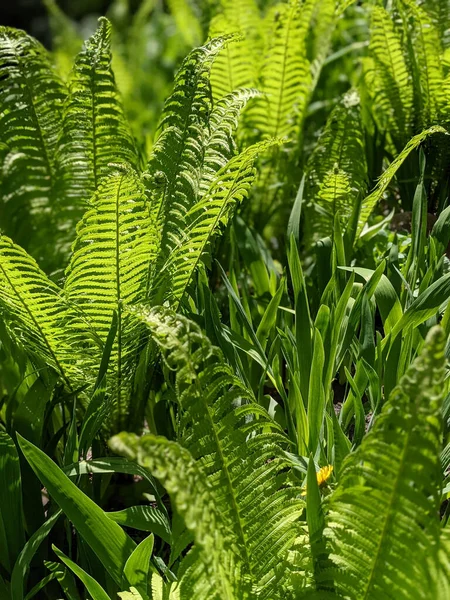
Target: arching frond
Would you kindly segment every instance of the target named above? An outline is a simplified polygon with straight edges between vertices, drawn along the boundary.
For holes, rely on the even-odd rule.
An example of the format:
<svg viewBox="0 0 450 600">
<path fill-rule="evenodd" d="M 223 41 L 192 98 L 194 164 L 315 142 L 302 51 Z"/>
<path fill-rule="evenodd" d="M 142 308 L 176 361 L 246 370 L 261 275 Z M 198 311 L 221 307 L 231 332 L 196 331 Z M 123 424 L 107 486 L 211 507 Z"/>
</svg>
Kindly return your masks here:
<svg viewBox="0 0 450 600">
<path fill-rule="evenodd" d="M 436 582 L 427 566 L 428 560 L 436 564 L 440 532 L 438 487 L 440 481 L 441 415 L 445 338 L 441 329 L 435 328 L 429 334 L 424 348 L 390 396 L 373 428 L 364 439 L 361 445 L 343 464 L 338 487 L 331 497 L 326 531 L 331 559 L 335 565 L 324 577 L 332 575 L 333 587 L 345 597 L 360 600 L 382 597 L 429 599 L 436 597 Z"/>
<path fill-rule="evenodd" d="M 109 163 L 124 163 L 134 168 L 138 167 L 138 158 L 133 140 L 124 115 L 111 67 L 111 25 L 107 19 L 101 17 L 98 29 L 85 45 L 77 57 L 69 82 L 69 95 L 64 108 L 63 123 L 63 132 L 58 149 L 60 170 L 59 191 L 66 224 L 69 228 L 73 228 L 85 211 L 88 201 L 106 173 Z"/>
<path fill-rule="evenodd" d="M 214 493 L 201 468 L 189 452 L 178 444 L 161 437 L 149 435 L 139 438 L 135 435 L 123 433 L 111 439 L 110 445 L 114 451 L 135 460 L 150 471 L 165 486 L 177 511 L 183 518 L 188 529 L 194 533 L 196 546 L 186 560 L 190 563 L 180 583 L 180 598 L 226 600 L 244 599 L 248 596 L 242 588 L 242 582 L 238 569 L 239 555 L 227 523 L 217 505 Z"/>
<path fill-rule="evenodd" d="M 184 215 L 196 202 L 204 155 L 204 148 L 208 133 L 208 124 L 212 106 L 209 78 L 211 66 L 218 53 L 226 42 L 225 38 L 213 39 L 206 45 L 192 51 L 184 61 L 176 76 L 173 93 L 166 101 L 159 128 L 160 134 L 156 142 L 145 174 L 152 217 L 164 243 L 161 247 L 161 257 L 159 262 L 163 263 L 170 254 L 173 244 L 170 239 L 171 232 L 183 226 Z"/>
<path fill-rule="evenodd" d="M 91 206 L 77 227 L 77 237 L 73 247 L 73 253 L 67 271 L 67 277 L 64 290 L 68 301 L 77 308 L 86 320 L 87 326 L 105 343 L 115 311 L 118 316 L 118 327 L 109 367 L 113 374 L 114 382 L 113 387 L 117 397 L 117 405 L 119 422 L 128 398 L 126 391 L 130 376 L 130 359 L 136 351 L 138 337 L 128 315 L 123 315 L 123 306 L 136 301 L 140 296 L 154 248 L 152 248 L 152 229 L 149 219 L 144 186 L 135 172 L 122 166 L 117 166 L 113 172 L 103 179 L 91 202 Z"/>
<path fill-rule="evenodd" d="M 217 173 L 208 190 L 186 215 L 185 222 L 185 229 L 178 232 L 178 241 L 163 268 L 160 275 L 165 278 L 169 275 L 171 284 L 169 290 L 171 306 L 176 307 L 181 300 L 194 272 L 200 261 L 204 252 L 212 238 L 218 231 L 220 227 L 226 224 L 235 205 L 247 197 L 255 175 L 253 164 L 257 154 L 264 151 L 271 143 L 256 144 L 247 149 L 233 159 Z M 157 292 L 160 286 L 156 283 L 155 287 Z"/>
<path fill-rule="evenodd" d="M 359 218 L 357 235 L 359 235 L 367 222 L 373 210 L 383 196 L 395 174 L 402 164 L 413 150 L 420 146 L 421 143 L 429 136 L 437 133 L 448 134 L 446 130 L 439 126 L 434 126 L 423 131 L 412 138 L 402 151 L 383 173 L 373 191 L 363 200 Z"/>
<path fill-rule="evenodd" d="M 38 359 L 40 366 L 42 360 L 57 372 L 70 390 L 90 382 L 88 376 L 89 356 L 91 343 L 88 337 L 83 335 L 80 321 L 64 299 L 62 292 L 39 268 L 36 262 L 22 249 L 5 236 L 0 236 L 0 303 L 2 318 L 5 322 L 13 339 L 22 345 L 31 359 Z"/>
<path fill-rule="evenodd" d="M 188 241 L 191 237 L 189 230 L 192 224 L 191 212 L 209 191 L 215 180 L 227 173 L 227 164 L 235 153 L 234 135 L 241 111 L 248 101 L 258 94 L 255 90 L 240 89 L 227 95 L 212 108 L 209 87 L 209 74 L 212 60 L 222 47 L 225 39 L 211 41 L 206 47 L 195 50 L 180 69 L 172 96 L 167 103 L 161 125 L 162 132 L 154 147 L 148 171 L 145 175 L 152 219 L 159 237 L 157 241 L 158 253 L 155 263 L 151 265 L 146 297 L 150 296 L 151 287 L 161 299 L 166 292 L 170 295 L 171 285 L 167 277 L 171 274 L 170 265 L 174 265 L 182 246 L 184 253 L 193 252 Z M 199 257 L 190 254 L 184 272 L 189 274 L 182 291 L 191 277 L 190 267 L 197 264 Z M 204 244 L 210 238 L 204 230 Z M 154 285 L 153 278 L 158 275 L 158 283 Z M 231 205 L 227 196 L 227 208 Z M 217 186 L 214 193 L 218 199 Z"/>
<path fill-rule="evenodd" d="M 295 486 L 284 450 L 287 440 L 281 428 L 273 421 L 262 407 L 254 402 L 251 392 L 233 374 L 218 348 L 214 348 L 195 323 L 170 311 L 158 307 L 149 311 L 136 312 L 150 329 L 150 333 L 163 352 L 164 359 L 170 369 L 176 371 L 176 393 L 181 413 L 178 434 L 179 443 L 189 451 L 206 478 L 216 505 L 233 534 L 233 545 L 237 548 L 240 558 L 240 565 L 244 578 L 250 580 L 255 597 L 269 599 L 284 598 L 283 577 L 286 573 L 281 564 L 298 534 L 296 523 L 302 509 L 299 489 Z M 195 495 L 190 503 L 196 505 Z M 180 479 L 178 486 L 184 485 Z"/>
<path fill-rule="evenodd" d="M 37 258 L 41 258 L 42 247 L 54 221 L 54 216 L 51 210 L 55 181 L 55 153 L 61 126 L 61 112 L 66 90 L 52 68 L 49 58 L 44 48 L 35 40 L 21 31 L 0 27 L 0 124 L 1 168 L 0 182 L 2 221 L 3 230 L 26 248 Z"/>
<path fill-rule="evenodd" d="M 421 89 L 419 114 L 421 127 L 426 127 L 436 123 L 440 102 L 439 98 L 443 75 L 441 60 L 442 47 L 439 33 L 432 19 L 427 13 L 425 9 L 420 6 L 413 0 L 401 0 L 413 17 L 412 21 L 412 45 L 413 51 L 410 52 L 410 60 L 414 63 L 415 76 L 416 80 L 415 85 Z"/>
</svg>

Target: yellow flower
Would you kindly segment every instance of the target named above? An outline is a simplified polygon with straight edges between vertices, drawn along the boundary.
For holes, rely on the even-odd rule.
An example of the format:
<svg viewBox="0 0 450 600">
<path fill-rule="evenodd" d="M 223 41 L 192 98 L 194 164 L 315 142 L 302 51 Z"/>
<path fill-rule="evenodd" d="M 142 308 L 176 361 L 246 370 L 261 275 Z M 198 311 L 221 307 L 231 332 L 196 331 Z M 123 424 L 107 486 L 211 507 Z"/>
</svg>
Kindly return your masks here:
<svg viewBox="0 0 450 600">
<path fill-rule="evenodd" d="M 319 487 L 321 487 L 330 477 L 333 471 L 333 467 L 332 465 L 328 465 L 326 466 L 321 468 L 316 474 Z"/>
</svg>

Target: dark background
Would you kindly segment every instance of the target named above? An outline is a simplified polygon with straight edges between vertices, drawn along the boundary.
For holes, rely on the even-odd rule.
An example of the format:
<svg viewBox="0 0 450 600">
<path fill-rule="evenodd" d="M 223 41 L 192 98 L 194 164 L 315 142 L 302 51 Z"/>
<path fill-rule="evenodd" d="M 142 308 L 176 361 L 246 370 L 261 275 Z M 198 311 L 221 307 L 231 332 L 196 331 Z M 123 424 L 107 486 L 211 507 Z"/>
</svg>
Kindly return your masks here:
<svg viewBox="0 0 450 600">
<path fill-rule="evenodd" d="M 50 38 L 49 25 L 45 6 L 41 0 L 0 0 L 0 25 L 10 26 L 26 30 L 30 34 L 37 38 L 48 47 L 50 46 Z M 111 3 L 111 0 L 57 0 L 58 5 L 67 15 L 76 20 L 82 20 L 86 15 L 91 14 L 100 16 L 106 13 Z"/>
</svg>

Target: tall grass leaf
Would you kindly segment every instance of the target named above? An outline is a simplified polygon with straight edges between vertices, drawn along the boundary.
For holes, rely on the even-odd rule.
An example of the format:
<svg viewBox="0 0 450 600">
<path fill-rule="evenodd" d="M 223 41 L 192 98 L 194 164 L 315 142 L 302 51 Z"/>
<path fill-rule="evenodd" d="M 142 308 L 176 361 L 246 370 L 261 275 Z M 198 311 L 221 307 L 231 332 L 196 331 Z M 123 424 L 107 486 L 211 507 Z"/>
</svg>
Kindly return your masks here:
<svg viewBox="0 0 450 600">
<path fill-rule="evenodd" d="M 27 575 L 31 562 L 41 543 L 45 540 L 58 519 L 63 512 L 59 510 L 47 519 L 43 525 L 32 535 L 23 548 L 14 566 L 11 578 L 11 600 L 24 600 L 24 590 L 27 579 Z"/>
<path fill-rule="evenodd" d="M 36 474 L 48 491 L 49 495 L 59 506 L 97 556 L 114 580 L 120 585 L 124 566 L 127 559 L 136 546 L 133 540 L 122 530 L 120 526 L 109 519 L 102 509 L 79 489 L 49 457 L 32 444 L 18 435 L 19 444 L 27 460 Z"/>
<path fill-rule="evenodd" d="M 80 580 L 84 585 L 86 589 L 91 596 L 93 600 L 112 600 L 98 582 L 56 547 L 52 545 L 53 550 L 58 557 Z"/>
<path fill-rule="evenodd" d="M 318 329 L 315 328 L 313 342 L 313 354 L 309 384 L 308 401 L 307 407 L 309 428 L 309 448 L 311 453 L 315 454 L 319 443 L 319 439 L 324 417 L 325 399 L 325 393 L 323 387 L 323 378 L 324 358 L 325 360 L 322 338 Z"/>
<path fill-rule="evenodd" d="M 145 600 L 149 598 L 148 590 L 150 578 L 150 560 L 152 555 L 154 544 L 154 537 L 151 533 L 139 544 L 127 560 L 124 570 L 124 584 L 135 587 Z"/>
</svg>

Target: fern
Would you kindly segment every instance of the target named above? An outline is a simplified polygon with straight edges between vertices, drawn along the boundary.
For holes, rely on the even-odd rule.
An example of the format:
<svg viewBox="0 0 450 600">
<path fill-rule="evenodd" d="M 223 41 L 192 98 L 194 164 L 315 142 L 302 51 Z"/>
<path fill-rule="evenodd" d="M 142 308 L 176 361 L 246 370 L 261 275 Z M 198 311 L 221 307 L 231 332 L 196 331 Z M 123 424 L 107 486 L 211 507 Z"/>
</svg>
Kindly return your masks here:
<svg viewBox="0 0 450 600">
<path fill-rule="evenodd" d="M 402 164 L 413 150 L 417 148 L 430 135 L 438 133 L 447 134 L 446 130 L 439 126 L 433 126 L 428 129 L 423 131 L 412 138 L 400 153 L 384 172 L 373 191 L 363 200 L 359 217 L 357 236 L 360 234 L 368 220 L 370 215 L 377 204 L 381 200 L 391 181 Z"/>
<path fill-rule="evenodd" d="M 89 380 L 90 351 L 92 352 L 93 339 L 80 333 L 82 329 L 80 320 L 65 300 L 60 290 L 39 268 L 35 261 L 22 249 L 5 236 L 0 236 L 0 303 L 2 316 L 13 338 L 21 344 L 41 368 L 43 363 L 55 369 L 70 390 L 75 390 L 77 386 L 85 385 Z"/>
<path fill-rule="evenodd" d="M 425 10 L 412 0 L 401 0 L 407 9 L 407 13 L 412 14 L 412 46 L 415 50 L 410 52 L 410 59 L 414 65 L 415 79 L 415 86 L 421 91 L 419 109 L 420 127 L 427 127 L 436 122 L 440 101 L 440 92 L 443 76 L 441 61 L 442 48 L 439 34 L 432 20 Z"/>
<path fill-rule="evenodd" d="M 346 225 L 354 212 L 358 212 L 358 205 L 366 188 L 367 168 L 364 151 L 364 142 L 360 110 L 359 95 L 353 91 L 348 93 L 332 112 L 314 150 L 307 164 L 306 171 L 305 199 L 310 205 L 308 216 L 308 231 L 318 239 L 331 235 L 334 227 L 334 217 L 338 210 L 342 224 Z"/>
<path fill-rule="evenodd" d="M 435 584 L 427 567 L 427 559 L 436 564 L 440 528 L 438 517 L 439 500 L 437 493 L 440 477 L 439 453 L 441 444 L 441 427 L 440 410 L 442 398 L 442 381 L 444 373 L 444 337 L 442 331 L 437 328 L 430 332 L 423 350 L 392 393 L 374 426 L 357 450 L 347 458 L 342 468 L 339 486 L 331 498 L 325 534 L 329 545 L 330 557 L 336 566 L 330 571 L 323 574 L 325 580 L 345 597 L 361 600 L 368 598 L 435 598 Z"/>
<path fill-rule="evenodd" d="M 261 30 L 262 22 L 258 6 L 255 0 L 221 0 L 221 11 L 211 22 L 209 34 L 211 38 L 226 34 L 239 34 L 240 38 L 227 45 L 217 58 L 211 70 L 211 83 L 214 99 L 216 100 L 239 88 L 248 88 L 256 86 L 258 67 L 263 46 L 261 38 Z"/>
<path fill-rule="evenodd" d="M 376 119 L 380 121 L 381 129 L 385 127 L 390 130 L 395 139 L 402 140 L 410 135 L 414 120 L 414 94 L 411 74 L 405 58 L 400 36 L 394 26 L 392 16 L 382 7 L 374 6 L 372 10 L 371 26 L 370 55 L 373 62 L 367 62 L 366 76 L 370 94 L 372 94 L 374 105 L 373 111 Z"/>
<path fill-rule="evenodd" d="M 2 27 L 0 33 L 0 143 L 2 158 L 2 173 L 0 178 L 2 226 L 5 232 L 29 250 L 36 258 L 41 259 L 46 237 L 55 225 L 55 217 L 51 210 L 54 199 L 56 179 L 55 153 L 61 128 L 61 113 L 66 91 L 63 84 L 55 74 L 46 51 L 37 41 L 20 31 Z"/>
<path fill-rule="evenodd" d="M 88 201 L 105 175 L 110 162 L 122 162 L 134 168 L 138 167 L 139 160 L 136 151 L 134 141 L 129 131 L 115 84 L 114 77 L 111 67 L 111 26 L 107 19 L 101 18 L 96 32 L 87 42 L 77 57 L 69 82 L 69 94 L 64 107 L 63 124 L 63 133 L 58 146 L 58 161 L 60 170 L 59 189 L 65 221 L 68 227 L 73 227 L 83 215 Z"/>
<path fill-rule="evenodd" d="M 144 188 L 135 172 L 124 167 L 118 167 L 105 178 L 91 201 L 91 205 L 77 228 L 77 237 L 68 269 L 64 290 L 68 302 L 76 306 L 85 319 L 88 327 L 100 338 L 102 346 L 106 341 L 114 313 L 118 315 L 117 333 L 109 368 L 114 375 L 115 382 L 113 388 L 115 392 L 118 413 L 117 420 L 121 425 L 124 412 L 128 404 L 129 388 L 132 371 L 132 360 L 135 356 L 137 339 L 135 329 L 123 313 L 123 306 L 141 299 L 142 287 L 148 267 L 148 262 L 155 253 L 152 243 L 152 234 Z"/>
<path fill-rule="evenodd" d="M 302 14 L 298 2 L 292 0 L 288 3 L 279 5 L 271 23 L 271 30 L 268 36 L 270 43 L 261 75 L 261 89 L 265 97 L 257 105 L 252 112 L 254 123 L 264 137 L 287 137 L 293 144 L 297 142 L 311 85 L 310 64 L 306 57 L 305 39 L 302 35 Z"/>
<path fill-rule="evenodd" d="M 171 473 L 179 489 L 189 489 L 189 502 L 185 496 L 184 506 L 202 507 L 205 486 L 232 534 L 232 545 L 237 549 L 243 581 L 251 581 L 254 596 L 260 598 L 285 598 L 282 562 L 298 533 L 295 522 L 301 511 L 302 503 L 299 498 L 299 491 L 293 483 L 284 452 L 286 440 L 280 427 L 271 420 L 263 408 L 255 403 L 249 391 L 232 373 L 221 354 L 191 321 L 162 309 L 157 308 L 136 313 L 150 328 L 150 333 L 161 348 L 167 365 L 172 370 L 176 370 L 176 393 L 180 410 L 178 438 L 183 450 L 178 450 L 178 456 L 191 456 L 207 483 L 197 489 L 189 480 L 189 474 L 182 469 L 176 473 L 166 465 L 162 482 Z M 154 460 L 154 450 L 147 457 L 146 444 L 156 444 L 154 438 L 134 440 L 134 456 L 148 465 Z M 186 573 L 189 585 L 195 590 L 196 580 L 203 571 L 198 571 L 193 564 Z M 122 439 L 113 438 L 112 447 L 116 449 L 128 444 L 127 436 L 122 433 Z M 150 470 L 159 478 L 160 472 L 157 467 Z M 204 527 L 197 519 L 193 520 L 196 526 Z M 173 446 L 167 442 L 159 442 L 164 446 Z M 225 553 L 225 566 L 230 561 Z M 188 519 L 185 524 L 192 529 Z"/>
<path fill-rule="evenodd" d="M 180 236 L 178 245 L 172 251 L 161 272 L 162 277 L 166 277 L 166 271 L 170 272 L 170 304 L 176 307 L 180 301 L 203 254 L 212 237 L 220 226 L 226 225 L 231 212 L 236 204 L 246 198 L 255 176 L 253 165 L 256 155 L 272 144 L 268 142 L 254 145 L 241 153 L 229 162 L 217 175 L 210 188 L 186 215 L 186 228 Z M 155 286 L 156 290 L 160 289 L 157 278 Z"/>
</svg>

